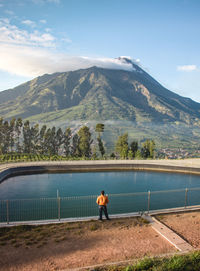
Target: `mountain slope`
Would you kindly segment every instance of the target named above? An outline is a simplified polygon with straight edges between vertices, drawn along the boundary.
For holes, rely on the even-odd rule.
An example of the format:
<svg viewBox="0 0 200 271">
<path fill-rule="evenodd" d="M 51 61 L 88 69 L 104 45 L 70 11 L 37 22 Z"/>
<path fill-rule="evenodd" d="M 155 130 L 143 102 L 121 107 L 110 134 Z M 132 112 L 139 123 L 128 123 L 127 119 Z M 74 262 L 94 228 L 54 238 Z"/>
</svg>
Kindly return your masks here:
<svg viewBox="0 0 200 271">
<path fill-rule="evenodd" d="M 151 121 L 161 123 L 178 121 L 193 124 L 195 123 L 200 124 L 200 104 L 193 101 L 191 99 L 182 97 L 166 89 L 137 65 L 127 58 L 120 58 L 121 61 L 132 65 L 132 71 L 107 69 L 96 67 L 69 72 L 57 73 L 50 75 L 44 75 L 34 79 L 11 90 L 6 90 L 0 93 L 0 116 L 5 118 L 18 117 L 27 118 L 34 121 L 41 121 L 43 122 L 65 120 L 107 120 L 111 119 L 115 120 L 120 119 L 128 120 L 137 122 L 142 121 L 147 122 Z"/>
</svg>

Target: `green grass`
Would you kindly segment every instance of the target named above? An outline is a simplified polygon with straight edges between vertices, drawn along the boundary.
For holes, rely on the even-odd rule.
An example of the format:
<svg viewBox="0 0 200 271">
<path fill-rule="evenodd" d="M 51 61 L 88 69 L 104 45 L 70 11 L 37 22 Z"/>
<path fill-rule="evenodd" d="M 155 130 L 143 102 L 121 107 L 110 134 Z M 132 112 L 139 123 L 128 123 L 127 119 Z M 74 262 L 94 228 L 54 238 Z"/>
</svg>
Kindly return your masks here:
<svg viewBox="0 0 200 271">
<path fill-rule="evenodd" d="M 104 267 L 96 268 L 95 271 L 148 271 L 199 271 L 200 269 L 200 251 L 197 251 L 183 255 L 177 255 L 170 257 L 160 258 L 154 257 L 156 258 L 150 258 L 146 257 L 143 259 L 136 262 L 135 264 L 126 266 L 116 266 Z"/>
</svg>

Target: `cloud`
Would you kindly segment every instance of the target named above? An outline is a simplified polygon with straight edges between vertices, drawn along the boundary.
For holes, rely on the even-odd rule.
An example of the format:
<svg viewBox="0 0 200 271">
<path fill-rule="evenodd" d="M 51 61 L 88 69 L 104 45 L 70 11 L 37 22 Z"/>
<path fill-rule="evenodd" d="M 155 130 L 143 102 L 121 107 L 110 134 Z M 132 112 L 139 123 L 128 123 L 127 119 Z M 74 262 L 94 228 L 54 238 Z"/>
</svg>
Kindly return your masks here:
<svg viewBox="0 0 200 271">
<path fill-rule="evenodd" d="M 45 24 L 48 22 L 44 19 L 42 19 L 41 18 L 40 23 Z"/>
<path fill-rule="evenodd" d="M 60 0 L 45 0 L 48 2 L 59 4 L 60 2 Z"/>
<path fill-rule="evenodd" d="M 52 3 L 59 4 L 60 2 L 60 0 L 32 0 L 33 3 L 37 4 L 41 4 Z"/>
<path fill-rule="evenodd" d="M 5 10 L 4 12 L 9 15 L 14 15 L 14 12 L 10 10 Z"/>
<path fill-rule="evenodd" d="M 45 32 L 43 33 L 40 32 L 36 30 L 32 31 L 34 32 L 29 32 L 23 29 L 19 29 L 17 26 L 10 24 L 9 20 L 7 19 L 0 20 L 0 43 L 12 44 L 21 45 L 44 47 L 55 47 L 55 37 L 50 34 Z M 29 20 L 22 22 L 29 25 L 33 25 L 31 24 L 35 23 Z"/>
<path fill-rule="evenodd" d="M 10 22 L 11 21 L 7 18 L 1 18 L 0 21 L 0 25 L 2 23 L 9 24 Z"/>
<path fill-rule="evenodd" d="M 83 56 L 70 56 L 65 53 L 59 53 L 56 49 L 57 41 L 55 37 L 49 33 L 46 32 L 42 33 L 36 30 L 29 32 L 27 30 L 21 29 L 14 25 L 10 24 L 8 19 L 0 20 L 0 44 L 1 48 L 0 53 L 0 70 L 19 75 L 30 77 L 42 75 L 45 73 L 50 73 L 68 71 L 95 66 L 112 69 L 120 69 L 132 71 L 133 69 L 132 65 L 123 59 L 101 58 L 94 58 Z M 72 42 L 68 38 L 67 43 Z M 138 65 L 138 59 L 134 62 Z M 31 20 L 28 24 L 32 24 Z"/>
<path fill-rule="evenodd" d="M 51 32 L 53 30 L 50 28 L 45 28 L 46 33 L 47 32 Z"/>
<path fill-rule="evenodd" d="M 29 20 L 23 20 L 22 23 L 23 24 L 33 27 L 37 26 L 35 25 L 37 24 L 33 21 Z"/>
<path fill-rule="evenodd" d="M 0 57 L 1 60 L 0 65 L 0 69 L 7 72 L 23 76 L 27 76 L 28 77 L 33 76 L 37 76 L 45 73 L 46 72 L 51 72 L 49 68 L 53 63 L 51 57 L 51 56 L 45 49 L 37 48 L 33 48 L 26 46 L 20 46 L 9 44 L 11 45 L 4 44 L 1 46 Z"/>
<path fill-rule="evenodd" d="M 61 54 L 50 50 L 46 48 L 34 48 L 27 46 L 19 46 L 11 44 L 2 44 L 0 52 L 0 60 L 1 58 L 0 66 L 0 70 L 7 71 L 7 72 L 23 76 L 32 77 L 42 75 L 46 73 L 62 72 L 67 71 L 75 70 L 83 68 L 88 68 L 94 66 L 105 68 L 116 69 L 132 70 L 131 64 L 126 64 L 117 59 L 105 58 L 93 58 L 77 56 L 70 56 L 66 54 Z"/>
<path fill-rule="evenodd" d="M 72 40 L 66 37 L 64 38 L 61 39 L 61 40 L 67 43 L 72 43 Z"/>
<path fill-rule="evenodd" d="M 197 66 L 195 65 L 183 65 L 181 66 L 177 66 L 177 70 L 180 71 L 190 72 L 193 71 L 197 70 Z"/>
</svg>

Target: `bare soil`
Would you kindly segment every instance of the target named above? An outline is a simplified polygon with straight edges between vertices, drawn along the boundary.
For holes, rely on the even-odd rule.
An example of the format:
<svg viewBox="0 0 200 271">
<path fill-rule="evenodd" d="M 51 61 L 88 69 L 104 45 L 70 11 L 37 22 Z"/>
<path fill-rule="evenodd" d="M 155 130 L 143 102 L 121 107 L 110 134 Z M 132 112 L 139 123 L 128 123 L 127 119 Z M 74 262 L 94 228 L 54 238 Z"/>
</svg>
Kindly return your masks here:
<svg viewBox="0 0 200 271">
<path fill-rule="evenodd" d="M 171 214 L 157 217 L 160 221 L 164 223 L 168 226 L 178 234 L 184 239 L 190 243 L 194 248 L 196 248 L 200 249 L 200 214 L 199 210 L 194 212 L 183 213 L 175 214 Z"/>
<path fill-rule="evenodd" d="M 105 221 L 102 223 L 97 221 L 69 223 L 58 224 L 42 226 L 21 226 L 17 227 L 0 229 L 0 270 L 18 271 L 33 270 L 43 271 L 60 270 L 87 266 L 101 263 L 112 262 L 161 254 L 176 251 L 166 240 L 161 237 L 141 218 L 129 218 L 127 219 L 114 219 L 110 221 Z"/>
</svg>

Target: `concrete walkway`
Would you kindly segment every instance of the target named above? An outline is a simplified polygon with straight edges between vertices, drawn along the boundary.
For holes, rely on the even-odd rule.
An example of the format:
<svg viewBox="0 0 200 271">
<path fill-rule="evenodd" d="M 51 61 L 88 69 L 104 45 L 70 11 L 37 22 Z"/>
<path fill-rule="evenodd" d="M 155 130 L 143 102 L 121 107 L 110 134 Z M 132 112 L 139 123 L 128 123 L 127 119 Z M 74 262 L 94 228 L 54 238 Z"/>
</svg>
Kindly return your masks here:
<svg viewBox="0 0 200 271">
<path fill-rule="evenodd" d="M 153 229 L 163 237 L 181 252 L 185 252 L 190 251 L 195 249 L 187 242 L 183 239 L 177 234 L 165 225 L 159 221 L 154 217 L 152 217 L 148 215 L 143 215 L 142 217 L 148 221 L 149 221 Z"/>
</svg>

